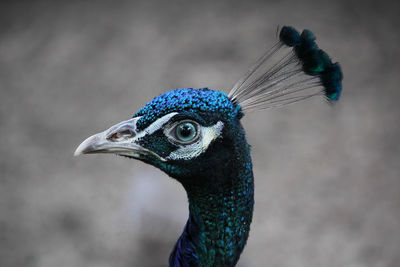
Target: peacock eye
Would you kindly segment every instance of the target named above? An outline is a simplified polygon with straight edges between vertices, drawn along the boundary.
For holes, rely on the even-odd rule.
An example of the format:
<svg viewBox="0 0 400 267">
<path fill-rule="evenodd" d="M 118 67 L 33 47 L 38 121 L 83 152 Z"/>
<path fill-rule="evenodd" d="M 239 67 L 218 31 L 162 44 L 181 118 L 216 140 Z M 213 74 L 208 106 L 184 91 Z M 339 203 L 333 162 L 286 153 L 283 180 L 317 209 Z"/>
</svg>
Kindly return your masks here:
<svg viewBox="0 0 400 267">
<path fill-rule="evenodd" d="M 197 135 L 197 132 L 196 127 L 193 123 L 189 122 L 185 122 L 178 124 L 175 129 L 175 133 L 176 137 L 179 141 L 185 142 L 189 142 L 193 140 Z"/>
<path fill-rule="evenodd" d="M 199 130 L 198 132 L 199 127 L 197 123 L 193 121 L 189 120 L 185 120 L 177 123 L 171 127 L 169 131 L 168 129 L 168 135 L 170 139 L 172 142 L 176 142 L 182 144 L 189 144 L 195 141 L 199 135 Z"/>
</svg>

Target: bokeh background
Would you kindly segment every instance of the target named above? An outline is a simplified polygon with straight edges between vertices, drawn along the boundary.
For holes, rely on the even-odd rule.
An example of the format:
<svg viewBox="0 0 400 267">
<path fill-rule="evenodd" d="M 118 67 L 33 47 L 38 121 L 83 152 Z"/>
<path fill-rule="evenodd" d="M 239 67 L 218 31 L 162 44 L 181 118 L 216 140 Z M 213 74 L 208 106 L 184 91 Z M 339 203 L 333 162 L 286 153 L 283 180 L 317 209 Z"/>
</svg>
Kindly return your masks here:
<svg viewBox="0 0 400 267">
<path fill-rule="evenodd" d="M 399 77 L 400 69 L 398 1 L 175 1 L 1 1 L 0 6 L 0 158 L 0 267 L 41 267 L 166 266 L 169 254 L 184 225 L 188 213 L 185 193 L 179 184 L 155 168 L 136 161 L 110 155 L 72 156 L 76 146 L 87 137 L 133 115 L 138 109 L 155 96 L 170 89 L 186 87 L 209 87 L 227 92 L 257 57 L 276 42 L 276 26 L 292 25 L 299 29 L 309 28 L 317 35 L 319 45 L 341 64 L 345 75 L 342 100 L 332 107 L 317 98 L 283 108 L 248 114 L 243 120 L 252 149 L 256 186 L 256 199 L 254 221 L 247 246 L 238 265 L 242 267 L 269 266 L 305 266 L 400 267 L 400 169 Z"/>
</svg>

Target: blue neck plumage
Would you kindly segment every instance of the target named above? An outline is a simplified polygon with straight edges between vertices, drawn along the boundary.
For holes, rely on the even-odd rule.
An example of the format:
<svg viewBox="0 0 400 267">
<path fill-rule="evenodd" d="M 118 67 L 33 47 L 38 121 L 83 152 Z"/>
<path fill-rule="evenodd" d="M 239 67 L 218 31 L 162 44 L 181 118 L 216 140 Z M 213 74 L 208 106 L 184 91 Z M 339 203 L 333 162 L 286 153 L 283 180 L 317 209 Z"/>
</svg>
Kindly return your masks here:
<svg viewBox="0 0 400 267">
<path fill-rule="evenodd" d="M 247 240 L 250 228 L 252 218 L 254 201 L 254 186 L 251 159 L 248 145 L 244 137 L 244 131 L 241 129 L 238 134 L 234 147 L 236 152 L 232 157 L 231 166 L 228 167 L 225 173 L 226 177 L 206 186 L 199 183 L 187 183 L 183 184 L 187 192 L 189 203 L 189 217 L 184 230 L 181 236 L 178 240 L 170 257 L 168 266 L 234 266 L 238 260 Z M 199 175 L 197 181 L 201 181 L 210 178 Z"/>
</svg>

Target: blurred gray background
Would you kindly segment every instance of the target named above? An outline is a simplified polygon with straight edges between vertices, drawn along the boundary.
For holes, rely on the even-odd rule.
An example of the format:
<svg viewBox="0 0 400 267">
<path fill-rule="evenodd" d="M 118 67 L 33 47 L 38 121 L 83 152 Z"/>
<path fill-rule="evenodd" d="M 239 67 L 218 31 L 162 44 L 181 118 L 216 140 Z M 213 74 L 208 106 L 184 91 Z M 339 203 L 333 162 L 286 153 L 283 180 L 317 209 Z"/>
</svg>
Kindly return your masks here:
<svg viewBox="0 0 400 267">
<path fill-rule="evenodd" d="M 0 158 L 0 267 L 41 267 L 166 266 L 169 254 L 184 225 L 188 213 L 185 193 L 179 184 L 155 168 L 133 160 L 107 155 L 72 157 L 75 147 L 87 137 L 131 116 L 148 101 L 166 90 L 185 87 L 209 87 L 227 92 L 257 57 L 276 42 L 276 26 L 292 25 L 299 29 L 309 28 L 317 35 L 319 45 L 341 64 L 345 76 L 342 100 L 332 107 L 317 98 L 283 108 L 248 114 L 243 120 L 252 149 L 256 185 L 255 216 L 247 246 L 238 265 L 242 267 L 269 266 L 304 266 L 400 267 L 400 243 L 399 100 L 399 1 L 336 1 L 63 1 L 1 1 L 0 8 Z"/>
</svg>

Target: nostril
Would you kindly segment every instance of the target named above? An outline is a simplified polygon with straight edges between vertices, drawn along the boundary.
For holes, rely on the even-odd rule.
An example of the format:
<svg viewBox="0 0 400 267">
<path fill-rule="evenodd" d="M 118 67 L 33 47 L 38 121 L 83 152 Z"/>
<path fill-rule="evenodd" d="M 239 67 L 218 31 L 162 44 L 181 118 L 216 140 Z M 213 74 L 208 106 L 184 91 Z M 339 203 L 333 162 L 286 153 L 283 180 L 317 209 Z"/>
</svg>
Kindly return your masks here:
<svg viewBox="0 0 400 267">
<path fill-rule="evenodd" d="M 127 130 L 118 131 L 111 134 L 107 139 L 114 142 L 123 140 L 129 138 L 136 136 L 135 135 L 135 133 L 130 130 L 126 129 Z"/>
<path fill-rule="evenodd" d="M 116 139 L 120 137 L 119 133 L 117 132 L 113 134 L 112 134 L 109 139 Z"/>
</svg>

